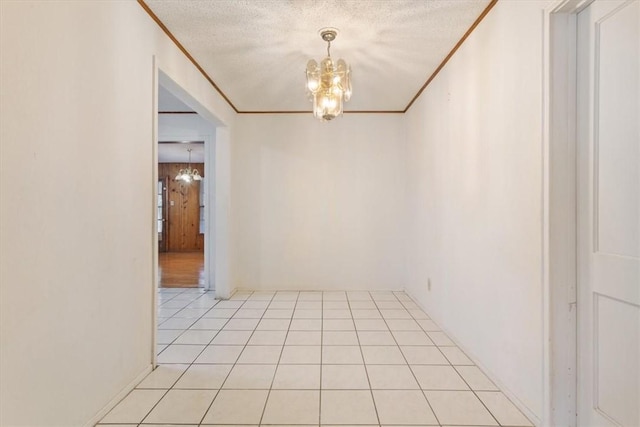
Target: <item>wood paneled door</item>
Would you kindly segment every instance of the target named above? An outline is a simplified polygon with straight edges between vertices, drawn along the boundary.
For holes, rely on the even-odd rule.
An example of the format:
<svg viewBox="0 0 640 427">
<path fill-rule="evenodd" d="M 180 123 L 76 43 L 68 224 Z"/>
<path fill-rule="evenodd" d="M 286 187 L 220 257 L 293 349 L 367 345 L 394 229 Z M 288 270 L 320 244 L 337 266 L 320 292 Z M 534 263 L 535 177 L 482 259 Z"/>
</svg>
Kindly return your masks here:
<svg viewBox="0 0 640 427">
<path fill-rule="evenodd" d="M 159 181 L 165 182 L 165 209 L 163 241 L 159 246 L 167 252 L 204 252 L 204 228 L 202 222 L 204 205 L 201 201 L 201 191 L 202 181 L 196 181 L 189 183 L 174 180 L 180 169 L 188 167 L 187 163 L 160 163 L 158 169 Z M 203 163 L 190 165 L 197 169 L 204 178 L 205 172 Z"/>
</svg>

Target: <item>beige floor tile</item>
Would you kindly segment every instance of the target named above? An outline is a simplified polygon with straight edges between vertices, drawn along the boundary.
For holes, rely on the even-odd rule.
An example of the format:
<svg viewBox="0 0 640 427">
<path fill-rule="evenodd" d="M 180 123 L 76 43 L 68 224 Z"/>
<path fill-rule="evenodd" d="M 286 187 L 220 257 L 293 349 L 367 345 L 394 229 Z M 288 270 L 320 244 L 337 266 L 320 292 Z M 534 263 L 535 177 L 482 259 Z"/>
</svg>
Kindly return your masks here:
<svg viewBox="0 0 640 427">
<path fill-rule="evenodd" d="M 441 347 L 440 350 L 442 352 L 452 365 L 474 365 L 473 361 L 467 356 L 457 347 Z"/>
<path fill-rule="evenodd" d="M 323 390 L 321 400 L 321 424 L 377 424 L 378 420 L 371 393 L 369 390 L 364 391 L 342 390 Z"/>
<path fill-rule="evenodd" d="M 243 305 L 244 301 L 236 300 L 225 300 L 227 301 L 222 301 L 218 302 L 215 306 L 215 309 L 237 309 Z"/>
<path fill-rule="evenodd" d="M 276 365 L 242 365 L 238 364 L 234 366 L 226 380 L 223 387 L 225 389 L 269 389 L 271 385 L 274 376 Z"/>
<path fill-rule="evenodd" d="M 438 422 L 421 391 L 395 390 L 374 390 L 373 393 L 378 415 L 382 424 L 407 425 L 438 425 Z"/>
<path fill-rule="evenodd" d="M 280 362 L 282 364 L 320 364 L 321 360 L 320 346 L 284 346 Z"/>
<path fill-rule="evenodd" d="M 243 349 L 243 346 L 225 345 L 209 345 L 204 350 L 200 356 L 196 359 L 195 363 L 225 364 L 231 364 L 235 363 Z"/>
<path fill-rule="evenodd" d="M 295 301 L 297 300 L 300 293 L 301 292 L 295 291 L 278 291 L 275 296 L 274 295 L 273 301 Z"/>
<path fill-rule="evenodd" d="M 253 331 L 256 327 L 259 321 L 259 318 L 239 318 L 233 317 L 235 318 L 230 319 L 224 327 L 223 330 L 227 331 L 231 330 L 244 331 Z"/>
<path fill-rule="evenodd" d="M 383 317 L 384 318 L 388 320 L 393 319 L 412 319 L 411 315 L 407 310 L 403 308 L 398 308 L 400 309 L 382 309 L 380 310 Z"/>
<path fill-rule="evenodd" d="M 193 323 L 190 329 L 207 330 L 219 330 L 223 328 L 226 323 L 227 323 L 228 319 L 208 318 L 203 318 Z"/>
<path fill-rule="evenodd" d="M 157 344 L 170 344 L 184 332 L 181 329 L 177 330 L 165 329 L 167 330 L 157 330 Z"/>
<path fill-rule="evenodd" d="M 472 391 L 424 391 L 425 395 L 440 423 L 444 425 L 471 425 L 494 426 L 499 425 Z"/>
<path fill-rule="evenodd" d="M 362 351 L 365 363 L 368 364 L 407 364 L 404 357 L 398 346 L 363 346 Z"/>
<path fill-rule="evenodd" d="M 358 345 L 358 337 L 355 331 L 323 331 L 323 345 Z"/>
<path fill-rule="evenodd" d="M 430 319 L 428 315 L 423 311 L 420 309 L 408 309 L 409 312 L 414 319 L 422 319 L 426 320 Z"/>
<path fill-rule="evenodd" d="M 382 317 L 378 309 L 352 309 L 352 314 L 354 319 L 381 319 Z"/>
<path fill-rule="evenodd" d="M 364 364 L 360 347 L 358 346 L 342 346 L 323 346 L 322 351 L 322 364 Z"/>
<path fill-rule="evenodd" d="M 356 331 L 388 331 L 389 329 L 386 323 L 383 319 L 356 319 L 355 321 Z"/>
<path fill-rule="evenodd" d="M 303 390 L 307 389 L 316 390 L 320 390 L 320 365 L 278 365 L 272 387 L 274 389 L 290 389 Z"/>
<path fill-rule="evenodd" d="M 379 313 L 379 312 L 376 305 L 375 304 L 372 300 L 368 300 L 366 301 L 352 301 L 350 302 L 350 306 L 352 310 L 374 310 Z"/>
<path fill-rule="evenodd" d="M 191 365 L 174 386 L 175 389 L 220 389 L 225 379 L 229 373 L 233 365 L 227 365 L 217 364 L 213 365 L 195 364 Z"/>
<path fill-rule="evenodd" d="M 216 395 L 217 390 L 170 390 L 144 420 L 145 423 L 171 424 L 180 424 L 199 423 Z"/>
<path fill-rule="evenodd" d="M 351 312 L 348 308 L 346 309 L 327 309 L 326 306 L 323 310 L 323 319 L 352 319 Z"/>
<path fill-rule="evenodd" d="M 242 305 L 242 309 L 262 309 L 266 310 L 270 303 L 270 301 L 266 300 L 267 301 L 259 300 L 250 300 L 252 301 L 247 301 Z"/>
<path fill-rule="evenodd" d="M 444 356 L 438 348 L 433 346 L 401 346 L 400 348 L 409 364 L 428 365 L 448 365 L 449 361 Z"/>
<path fill-rule="evenodd" d="M 205 347 L 204 345 L 182 345 L 174 344 L 169 346 L 160 353 L 157 360 L 159 364 L 176 363 L 182 364 L 191 363 L 195 360 Z"/>
<path fill-rule="evenodd" d="M 438 346 L 453 346 L 457 345 L 443 332 L 439 331 L 429 331 L 431 332 L 427 332 L 427 333 L 433 342 Z"/>
<path fill-rule="evenodd" d="M 286 331 L 289 329 L 290 321 L 289 319 L 262 319 L 255 330 L 276 330 L 280 331 L 282 330 Z"/>
<path fill-rule="evenodd" d="M 422 329 L 416 321 L 412 319 L 387 319 L 386 322 L 388 326 L 391 331 L 422 331 Z"/>
<path fill-rule="evenodd" d="M 239 364 L 277 364 L 279 360 L 282 350 L 282 346 L 253 346 L 249 345 L 244 348 L 237 362 Z"/>
<path fill-rule="evenodd" d="M 178 337 L 174 342 L 174 344 L 193 344 L 206 345 L 210 343 L 218 331 L 214 330 L 187 330 Z"/>
<path fill-rule="evenodd" d="M 203 424 L 259 424 L 265 405 L 268 393 L 268 390 L 221 390 L 215 399 L 211 407 L 203 419 Z"/>
<path fill-rule="evenodd" d="M 170 389 L 173 385 L 189 366 L 186 364 L 168 364 L 166 365 L 160 365 L 145 378 L 137 387 L 139 389 Z"/>
<path fill-rule="evenodd" d="M 322 319 L 296 319 L 295 316 L 291 323 L 289 330 L 292 331 L 322 331 Z"/>
<path fill-rule="evenodd" d="M 306 291 L 302 292 L 300 292 L 298 298 L 298 303 L 302 301 L 322 301 L 322 292 Z"/>
<path fill-rule="evenodd" d="M 370 292 L 371 296 L 376 302 L 383 301 L 398 301 L 396 297 L 393 293 L 392 291 L 373 291 L 375 292 Z"/>
<path fill-rule="evenodd" d="M 468 390 L 469 388 L 452 366 L 428 365 L 412 365 L 411 368 L 420 385 L 423 390 Z"/>
<path fill-rule="evenodd" d="M 502 392 L 478 392 L 477 395 L 501 425 L 510 426 L 532 426 L 532 424 L 508 398 Z"/>
<path fill-rule="evenodd" d="M 368 291 L 348 291 L 347 293 L 347 297 L 350 302 L 357 301 L 371 301 L 372 299 Z"/>
<path fill-rule="evenodd" d="M 338 310 L 336 309 L 345 310 L 349 310 L 350 308 L 349 303 L 346 301 L 327 301 L 323 302 L 322 307 L 325 310 Z"/>
<path fill-rule="evenodd" d="M 405 308 L 401 302 L 399 301 L 383 301 L 377 300 L 376 303 L 377 307 L 381 310 L 395 310 L 393 309 L 401 310 L 405 310 Z"/>
<path fill-rule="evenodd" d="M 369 389 L 369 384 L 366 371 L 363 365 L 322 365 L 322 389 Z"/>
<path fill-rule="evenodd" d="M 219 345 L 245 345 L 248 341 L 251 336 L 252 331 L 229 331 L 221 330 L 218 334 L 213 340 L 210 344 Z"/>
<path fill-rule="evenodd" d="M 287 310 L 294 309 L 296 305 L 296 301 L 274 301 L 276 300 L 272 301 L 268 308 L 269 309 L 280 309 Z"/>
<path fill-rule="evenodd" d="M 172 317 L 159 324 L 158 328 L 159 330 L 180 329 L 186 329 L 195 323 L 197 323 L 196 319 Z M 219 328 L 202 328 L 205 329 L 221 329 Z"/>
<path fill-rule="evenodd" d="M 268 319 L 270 318 L 289 319 L 293 316 L 293 309 L 274 309 L 268 308 L 270 309 L 267 309 L 263 316 L 263 318 L 267 318 Z"/>
<path fill-rule="evenodd" d="M 372 389 L 404 389 L 408 390 L 415 389 L 419 389 L 419 386 L 411 371 L 407 365 L 366 365 L 369 379 Z"/>
<path fill-rule="evenodd" d="M 323 301 L 347 301 L 346 294 L 346 292 L 340 291 L 325 291 L 327 292 L 323 292 Z"/>
<path fill-rule="evenodd" d="M 398 345 L 434 345 L 425 332 L 417 331 L 393 331 L 392 333 Z"/>
<path fill-rule="evenodd" d="M 214 306 L 214 308 L 208 311 L 203 317 L 204 318 L 217 318 L 228 319 L 230 318 L 236 313 L 237 309 L 233 308 L 215 308 Z"/>
<path fill-rule="evenodd" d="M 375 345 L 377 346 L 388 345 L 393 346 L 397 344 L 391 332 L 387 331 L 358 331 L 358 334 L 360 345 L 365 346 Z"/>
<path fill-rule="evenodd" d="M 304 309 L 321 310 L 323 305 L 322 301 L 298 301 L 296 305 L 296 309 Z"/>
<path fill-rule="evenodd" d="M 316 391 L 298 390 L 294 391 L 286 390 L 272 390 L 268 398 L 262 421 L 263 424 L 307 424 L 318 423 L 319 419 L 320 391 Z"/>
<path fill-rule="evenodd" d="M 323 331 L 351 331 L 356 330 L 352 319 L 323 319 Z"/>
<path fill-rule="evenodd" d="M 101 423 L 110 424 L 120 423 L 124 424 L 129 423 L 137 423 L 141 422 L 158 401 L 159 401 L 166 392 L 166 390 L 140 390 L 136 389 L 131 392 L 106 415 L 101 421 Z"/>
<path fill-rule="evenodd" d="M 289 331 L 286 340 L 286 345 L 321 345 L 321 340 L 322 336 L 320 331 Z"/>
<path fill-rule="evenodd" d="M 320 309 L 297 309 L 294 311 L 293 318 L 296 319 L 321 319 L 322 317 L 322 310 Z"/>
<path fill-rule="evenodd" d="M 487 376 L 476 366 L 458 366 L 454 367 L 467 383 L 472 390 L 491 391 L 500 391 Z"/>
<path fill-rule="evenodd" d="M 248 345 L 283 345 L 285 341 L 287 335 L 287 331 L 255 331 L 249 340 Z"/>
</svg>

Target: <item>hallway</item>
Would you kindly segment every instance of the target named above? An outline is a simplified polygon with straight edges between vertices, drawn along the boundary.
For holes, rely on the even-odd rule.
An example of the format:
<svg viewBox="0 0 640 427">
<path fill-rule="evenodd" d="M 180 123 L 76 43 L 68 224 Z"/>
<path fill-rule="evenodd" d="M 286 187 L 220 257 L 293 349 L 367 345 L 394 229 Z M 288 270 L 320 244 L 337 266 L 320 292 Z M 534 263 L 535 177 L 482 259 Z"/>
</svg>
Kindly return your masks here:
<svg viewBox="0 0 640 427">
<path fill-rule="evenodd" d="M 105 417 L 99 425 L 177 424 L 184 425 L 352 425 L 528 426 L 532 425 L 480 370 L 404 292 L 238 292 L 228 301 L 217 301 L 211 294 L 197 290 L 161 289 L 159 293 L 158 368 Z"/>
</svg>

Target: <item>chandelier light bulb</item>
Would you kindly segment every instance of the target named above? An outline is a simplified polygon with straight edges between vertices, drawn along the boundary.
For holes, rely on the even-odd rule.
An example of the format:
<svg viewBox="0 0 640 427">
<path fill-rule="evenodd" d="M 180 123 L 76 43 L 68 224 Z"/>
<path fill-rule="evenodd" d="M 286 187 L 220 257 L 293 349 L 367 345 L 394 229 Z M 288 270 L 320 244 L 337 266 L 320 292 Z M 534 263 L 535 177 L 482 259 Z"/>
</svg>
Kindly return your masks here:
<svg viewBox="0 0 640 427">
<path fill-rule="evenodd" d="M 183 181 L 186 185 L 194 181 L 201 181 L 202 177 L 197 169 L 191 169 L 191 153 L 192 149 L 188 149 L 189 155 L 189 161 L 187 169 L 181 169 L 178 173 L 175 178 L 176 181 Z"/>
<path fill-rule="evenodd" d="M 327 56 L 319 63 L 312 59 L 308 61 L 306 70 L 307 82 L 306 86 L 308 95 L 313 104 L 313 112 L 315 117 L 323 121 L 331 120 L 343 113 L 343 103 L 348 101 L 352 95 L 351 78 L 351 70 L 345 61 L 341 59 L 335 61 L 331 58 L 330 53 L 331 42 L 337 37 L 337 30 L 332 28 L 320 29 L 321 38 L 328 43 L 327 50 Z"/>
</svg>

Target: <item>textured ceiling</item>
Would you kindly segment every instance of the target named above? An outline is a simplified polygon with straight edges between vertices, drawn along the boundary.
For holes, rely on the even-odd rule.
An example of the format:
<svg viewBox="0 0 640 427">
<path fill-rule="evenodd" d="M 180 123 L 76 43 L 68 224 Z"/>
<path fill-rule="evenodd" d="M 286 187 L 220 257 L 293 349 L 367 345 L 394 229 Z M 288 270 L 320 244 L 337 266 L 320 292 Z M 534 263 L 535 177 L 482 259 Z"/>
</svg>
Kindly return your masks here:
<svg viewBox="0 0 640 427">
<path fill-rule="evenodd" d="M 321 60 L 326 54 L 326 43 L 318 36 L 318 29 L 329 26 L 339 28 L 339 34 L 331 49 L 332 57 L 345 59 L 352 69 L 354 91 L 352 99 L 345 106 L 346 111 L 403 111 L 429 77 L 488 5 L 490 0 L 212 0 L 144 0 L 151 10 L 191 55 L 239 111 L 311 111 L 311 103 L 306 99 L 304 70 L 309 59 Z"/>
</svg>

